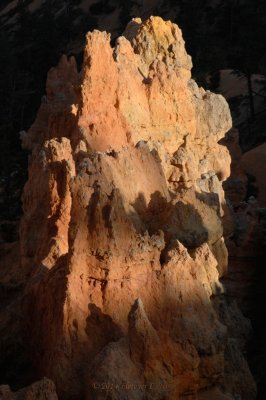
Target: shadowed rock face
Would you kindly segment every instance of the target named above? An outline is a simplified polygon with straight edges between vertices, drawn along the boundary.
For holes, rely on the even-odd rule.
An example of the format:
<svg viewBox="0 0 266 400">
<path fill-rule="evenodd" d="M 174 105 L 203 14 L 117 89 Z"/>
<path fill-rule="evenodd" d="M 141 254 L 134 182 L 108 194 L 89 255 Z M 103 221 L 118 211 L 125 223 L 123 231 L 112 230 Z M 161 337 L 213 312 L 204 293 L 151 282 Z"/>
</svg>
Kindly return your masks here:
<svg viewBox="0 0 266 400">
<path fill-rule="evenodd" d="M 54 383 L 46 378 L 41 379 L 43 380 L 38 381 L 27 387 L 16 392 L 12 392 L 8 385 L 4 385 L 0 386 L 0 395 L 1 400 L 32 400 L 36 399 L 45 400 L 49 399 L 50 400 L 58 400 Z"/>
<path fill-rule="evenodd" d="M 264 349 L 265 327 L 265 320 L 258 305 L 265 301 L 265 255 L 266 233 L 265 184 L 261 167 L 265 161 L 265 146 L 261 145 L 243 154 L 238 143 L 238 133 L 237 129 L 231 129 L 222 142 L 229 150 L 232 159 L 230 177 L 224 184 L 226 197 L 231 204 L 233 212 L 233 235 L 227 238 L 226 244 L 229 252 L 228 272 L 221 280 L 226 287 L 226 298 L 234 298 L 244 314 L 250 318 L 253 329 L 252 342 L 249 348 L 248 357 L 251 370 L 256 380 L 258 388 L 257 400 L 265 398 L 265 353 Z"/>
<path fill-rule="evenodd" d="M 82 72 L 78 73 L 74 59 L 62 58 L 57 67 L 49 71 L 47 82 L 47 96 L 41 105 L 35 123 L 23 138 L 23 145 L 30 150 L 29 177 L 23 196 L 24 213 L 20 229 L 21 269 L 27 278 L 23 307 L 27 315 L 27 332 L 28 346 L 38 376 L 47 376 L 54 380 L 60 399 L 104 399 L 126 399 L 180 399 L 184 398 L 233 399 L 238 395 L 247 400 L 255 399 L 256 389 L 243 354 L 250 327 L 235 305 L 225 304 L 219 279 L 226 271 L 227 256 L 221 219 L 226 211 L 222 183 L 230 174 L 230 159 L 228 150 L 217 143 L 232 126 L 226 100 L 199 87 L 191 78 L 191 59 L 186 53 L 180 28 L 155 16 L 143 23 L 139 18 L 128 24 L 123 37 L 118 38 L 115 48 L 111 48 L 109 34 L 96 31 L 88 33 Z"/>
</svg>

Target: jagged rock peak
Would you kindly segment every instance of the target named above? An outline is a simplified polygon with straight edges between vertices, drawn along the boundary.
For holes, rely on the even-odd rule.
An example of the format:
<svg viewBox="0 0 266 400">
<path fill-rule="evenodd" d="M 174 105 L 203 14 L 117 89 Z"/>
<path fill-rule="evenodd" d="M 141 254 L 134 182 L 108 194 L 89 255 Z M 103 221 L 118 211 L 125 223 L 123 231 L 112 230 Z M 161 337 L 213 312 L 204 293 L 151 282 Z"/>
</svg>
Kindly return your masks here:
<svg viewBox="0 0 266 400">
<path fill-rule="evenodd" d="M 133 20 L 112 49 L 108 33 L 96 31 L 88 33 L 82 71 L 78 74 L 74 60 L 62 58 L 58 66 L 49 71 L 47 82 L 47 98 L 42 103 L 35 122 L 23 139 L 25 144 L 32 152 L 29 167 L 29 178 L 23 194 L 24 215 L 20 226 L 22 271 L 29 277 L 25 307 L 30 320 L 28 330 L 29 346 L 37 371 L 52 378 L 62 399 L 101 399 L 104 393 L 98 388 L 107 381 L 118 386 L 107 393 L 110 399 L 177 399 L 190 394 L 197 399 L 198 393 L 211 387 L 218 393 L 218 386 L 247 400 L 255 399 L 255 386 L 239 347 L 229 347 L 229 331 L 215 310 L 212 299 L 224 292 L 218 278 L 226 272 L 227 256 L 221 218 L 227 212 L 222 183 L 230 174 L 230 159 L 227 149 L 218 143 L 231 126 L 230 111 L 224 98 L 199 88 L 190 76 L 191 60 L 186 53 L 180 29 L 176 25 L 155 16 L 144 22 Z M 139 386 L 129 393 L 123 385 L 129 382 Z M 229 385 L 231 370 L 238 378 Z"/>
</svg>

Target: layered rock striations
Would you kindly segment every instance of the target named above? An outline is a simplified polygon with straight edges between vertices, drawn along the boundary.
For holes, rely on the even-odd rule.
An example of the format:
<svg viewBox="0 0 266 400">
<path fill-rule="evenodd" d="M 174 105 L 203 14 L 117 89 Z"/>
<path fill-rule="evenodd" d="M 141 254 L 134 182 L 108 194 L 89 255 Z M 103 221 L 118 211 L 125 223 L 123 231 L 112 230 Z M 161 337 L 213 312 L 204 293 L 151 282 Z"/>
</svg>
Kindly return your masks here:
<svg viewBox="0 0 266 400">
<path fill-rule="evenodd" d="M 31 151 L 28 180 L 23 193 L 24 214 L 20 229 L 21 268 L 28 278 L 23 307 L 28 316 L 27 339 L 37 376 L 47 376 L 54 381 L 60 398 L 65 399 L 158 399 L 237 399 L 255 399 L 256 389 L 243 354 L 250 327 L 235 305 L 226 303 L 219 278 L 226 273 L 228 255 L 223 238 L 232 231 L 223 229 L 222 219 L 229 219 L 221 183 L 230 175 L 230 157 L 226 148 L 218 143 L 231 126 L 230 112 L 224 98 L 198 87 L 191 77 L 191 59 L 186 53 L 180 28 L 155 16 L 144 22 L 136 18 L 127 27 L 123 36 L 118 39 L 114 48 L 110 47 L 110 37 L 106 32 L 88 32 L 82 72 L 78 73 L 74 59 L 62 57 L 58 66 L 49 72 L 47 82 L 47 95 L 43 100 L 35 122 L 23 138 L 23 145 Z"/>
</svg>

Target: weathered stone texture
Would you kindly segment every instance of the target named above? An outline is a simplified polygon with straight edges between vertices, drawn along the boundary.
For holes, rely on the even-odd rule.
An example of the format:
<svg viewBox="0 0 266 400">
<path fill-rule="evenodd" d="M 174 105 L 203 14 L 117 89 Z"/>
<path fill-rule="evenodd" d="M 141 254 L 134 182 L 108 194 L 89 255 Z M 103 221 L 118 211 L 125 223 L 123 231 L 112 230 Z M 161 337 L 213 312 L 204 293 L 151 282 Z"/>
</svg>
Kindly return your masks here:
<svg viewBox="0 0 266 400">
<path fill-rule="evenodd" d="M 230 399 L 230 393 L 251 400 L 255 398 L 255 385 L 241 353 L 241 342 L 230 328 L 231 318 L 222 319 L 212 299 L 222 295 L 223 288 L 218 278 L 226 272 L 227 256 L 221 219 L 228 212 L 221 183 L 230 175 L 230 157 L 227 149 L 217 143 L 231 127 L 230 111 L 224 98 L 198 87 L 191 77 L 191 59 L 186 53 L 180 29 L 175 25 L 152 16 L 148 21 L 132 20 L 113 50 L 110 45 L 110 36 L 104 32 L 88 32 L 82 72 L 78 73 L 73 58 L 63 57 L 58 66 L 49 72 L 47 82 L 47 101 L 42 103 L 35 123 L 24 138 L 24 145 L 32 151 L 29 168 L 29 179 L 23 194 L 24 214 L 20 229 L 21 241 L 22 269 L 30 274 L 24 306 L 30 316 L 28 330 L 32 354 L 38 373 L 52 378 L 62 399 L 106 399 L 106 390 L 100 385 L 113 384 L 109 392 L 109 399 L 181 399 L 186 394 L 195 400 L 200 392 L 203 400 L 207 393 L 214 393 L 213 398 Z M 246 329 L 245 320 L 239 317 L 239 329 Z M 237 377 L 228 384 L 228 375 L 232 372 Z"/>
</svg>

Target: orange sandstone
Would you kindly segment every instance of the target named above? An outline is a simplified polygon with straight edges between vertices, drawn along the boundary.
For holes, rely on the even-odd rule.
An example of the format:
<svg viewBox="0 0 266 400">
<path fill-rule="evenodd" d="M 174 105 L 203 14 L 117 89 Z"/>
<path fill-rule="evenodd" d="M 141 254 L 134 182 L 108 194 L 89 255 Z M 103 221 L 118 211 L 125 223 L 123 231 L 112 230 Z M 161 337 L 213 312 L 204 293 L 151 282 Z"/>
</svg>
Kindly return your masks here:
<svg viewBox="0 0 266 400">
<path fill-rule="evenodd" d="M 239 329 L 246 329 L 245 321 L 224 302 L 219 276 L 226 272 L 227 256 L 221 220 L 226 208 L 222 183 L 230 174 L 230 158 L 227 149 L 217 143 L 231 127 L 230 111 L 224 98 L 198 87 L 191 77 L 191 61 L 186 52 L 180 29 L 176 25 L 153 16 L 148 21 L 134 20 L 128 25 L 123 36 L 118 39 L 115 48 L 111 48 L 109 34 L 97 31 L 88 34 L 82 71 L 78 73 L 74 59 L 63 57 L 58 66 L 49 72 L 47 82 L 47 100 L 42 103 L 35 122 L 24 138 L 24 146 L 32 151 L 29 168 L 29 179 L 23 194 L 24 214 L 20 229 L 22 268 L 30 274 L 24 306 L 30 316 L 28 330 L 32 355 L 39 375 L 45 375 L 54 380 L 61 399 L 103 399 L 107 392 L 98 388 L 106 382 L 117 386 L 108 393 L 110 399 L 177 399 L 190 395 L 193 399 L 211 392 L 223 399 L 231 399 L 230 393 L 248 400 L 255 399 L 255 386 L 235 333 L 230 328 L 230 319 L 223 318 L 226 313 L 239 321 Z M 236 374 L 236 379 L 229 384 L 230 373 Z M 130 393 L 127 384 L 135 385 Z"/>
</svg>

